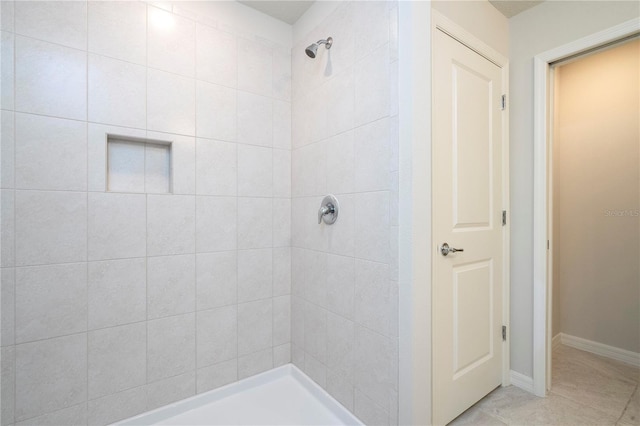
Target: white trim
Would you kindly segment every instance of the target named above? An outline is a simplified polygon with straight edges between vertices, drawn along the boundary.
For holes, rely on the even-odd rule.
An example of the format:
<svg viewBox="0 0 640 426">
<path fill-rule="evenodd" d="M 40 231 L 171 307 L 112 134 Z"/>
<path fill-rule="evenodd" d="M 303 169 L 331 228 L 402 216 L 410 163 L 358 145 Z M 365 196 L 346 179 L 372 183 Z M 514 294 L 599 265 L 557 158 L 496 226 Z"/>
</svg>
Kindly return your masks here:
<svg viewBox="0 0 640 426">
<path fill-rule="evenodd" d="M 560 341 L 564 345 L 605 357 L 632 365 L 636 367 L 640 367 L 640 353 L 623 349 L 597 342 L 574 336 L 563 333 L 559 333 Z"/>
<path fill-rule="evenodd" d="M 511 369 L 510 374 L 510 378 L 511 384 L 515 386 L 528 392 L 533 393 L 533 379 Z"/>
<path fill-rule="evenodd" d="M 562 333 L 557 333 L 552 339 L 552 350 L 554 350 L 558 348 L 563 342 L 562 341 Z"/>
<path fill-rule="evenodd" d="M 414 2 L 402 1 L 398 3 L 399 29 L 399 149 L 399 233 L 398 241 L 399 263 L 399 424 L 431 424 L 431 262 L 426 260 L 431 259 L 431 39 L 431 4 L 427 2 Z"/>
<path fill-rule="evenodd" d="M 548 178 L 547 161 L 548 149 L 547 142 L 548 134 L 549 64 L 568 57 L 631 35 L 640 31 L 640 20 L 633 19 L 607 29 L 544 52 L 534 57 L 534 177 L 533 276 L 533 388 L 536 395 L 545 397 L 547 386 L 547 379 L 550 362 L 547 362 L 547 349 L 549 343 L 550 325 L 547 309 L 552 309 L 548 300 L 550 292 L 547 281 L 548 267 L 547 261 L 548 218 Z"/>
</svg>

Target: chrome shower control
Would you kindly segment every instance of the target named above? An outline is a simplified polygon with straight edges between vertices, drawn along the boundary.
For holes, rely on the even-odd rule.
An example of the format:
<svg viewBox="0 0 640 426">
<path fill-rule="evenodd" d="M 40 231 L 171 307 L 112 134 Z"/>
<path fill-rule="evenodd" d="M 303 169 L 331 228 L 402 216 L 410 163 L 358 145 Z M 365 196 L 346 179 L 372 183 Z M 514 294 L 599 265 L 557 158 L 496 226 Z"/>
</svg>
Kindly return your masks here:
<svg viewBox="0 0 640 426">
<path fill-rule="evenodd" d="M 329 194 L 323 198 L 320 208 L 318 211 L 318 224 L 321 224 L 323 220 L 325 224 L 330 225 L 336 222 L 338 216 L 339 206 L 337 199 L 333 195 Z"/>
</svg>

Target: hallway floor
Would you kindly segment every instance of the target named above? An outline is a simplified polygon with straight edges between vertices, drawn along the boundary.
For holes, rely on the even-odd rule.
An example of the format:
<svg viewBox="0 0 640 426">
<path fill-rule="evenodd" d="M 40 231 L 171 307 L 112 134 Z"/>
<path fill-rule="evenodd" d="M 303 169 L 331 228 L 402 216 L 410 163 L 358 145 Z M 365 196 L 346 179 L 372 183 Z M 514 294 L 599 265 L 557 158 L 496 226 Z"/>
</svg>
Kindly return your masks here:
<svg viewBox="0 0 640 426">
<path fill-rule="evenodd" d="M 552 387 L 546 398 L 539 398 L 514 386 L 496 389 L 452 422 L 450 426 L 472 425 L 476 426 L 511 425 L 556 425 L 561 426 L 604 425 L 635 426 L 640 425 L 640 391 L 638 387 L 640 379 L 640 370 L 632 366 L 566 346 L 561 345 L 553 351 Z"/>
</svg>

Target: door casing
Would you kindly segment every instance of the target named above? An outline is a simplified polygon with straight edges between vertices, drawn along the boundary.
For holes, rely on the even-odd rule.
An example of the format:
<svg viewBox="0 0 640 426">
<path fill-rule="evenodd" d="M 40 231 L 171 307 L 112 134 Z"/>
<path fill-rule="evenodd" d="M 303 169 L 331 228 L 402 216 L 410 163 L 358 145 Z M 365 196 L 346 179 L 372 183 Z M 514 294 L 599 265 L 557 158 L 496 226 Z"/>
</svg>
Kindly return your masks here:
<svg viewBox="0 0 640 426">
<path fill-rule="evenodd" d="M 507 386 L 511 383 L 510 374 L 510 344 L 509 333 L 510 281 L 509 277 L 510 259 L 510 235 L 509 170 L 509 66 L 508 59 L 455 23 L 436 11 L 432 10 L 431 41 L 435 38 L 436 31 L 442 31 L 448 35 L 501 68 L 502 72 L 502 92 L 506 95 L 507 103 L 503 113 L 502 132 L 503 147 L 502 156 L 502 165 L 503 185 L 502 189 L 503 209 L 507 211 L 507 223 L 502 228 L 503 249 L 502 292 L 502 324 L 507 327 L 507 340 L 502 343 L 502 386 Z M 435 247 L 439 242 L 432 239 L 431 246 Z M 436 342 L 431 341 L 432 348 Z M 433 108 L 438 108 L 434 104 Z M 438 391 L 434 389 L 432 393 Z M 434 367 L 432 364 L 432 372 Z M 431 312 L 433 313 L 433 306 Z"/>
</svg>

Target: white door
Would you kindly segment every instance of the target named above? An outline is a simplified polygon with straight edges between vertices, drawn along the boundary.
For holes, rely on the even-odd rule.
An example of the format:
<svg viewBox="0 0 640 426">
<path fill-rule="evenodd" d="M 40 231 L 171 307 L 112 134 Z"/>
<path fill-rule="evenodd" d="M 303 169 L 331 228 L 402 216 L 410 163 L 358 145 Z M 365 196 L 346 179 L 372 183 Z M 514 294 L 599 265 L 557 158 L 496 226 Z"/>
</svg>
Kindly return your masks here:
<svg viewBox="0 0 640 426">
<path fill-rule="evenodd" d="M 434 38 L 433 71 L 433 236 L 437 245 L 433 258 L 433 423 L 439 425 L 448 423 L 499 385 L 502 379 L 502 273 L 503 269 L 502 204 L 502 69 L 449 36 L 438 30 Z M 465 251 L 451 252 L 446 257 L 440 252 L 443 243 Z"/>
</svg>

